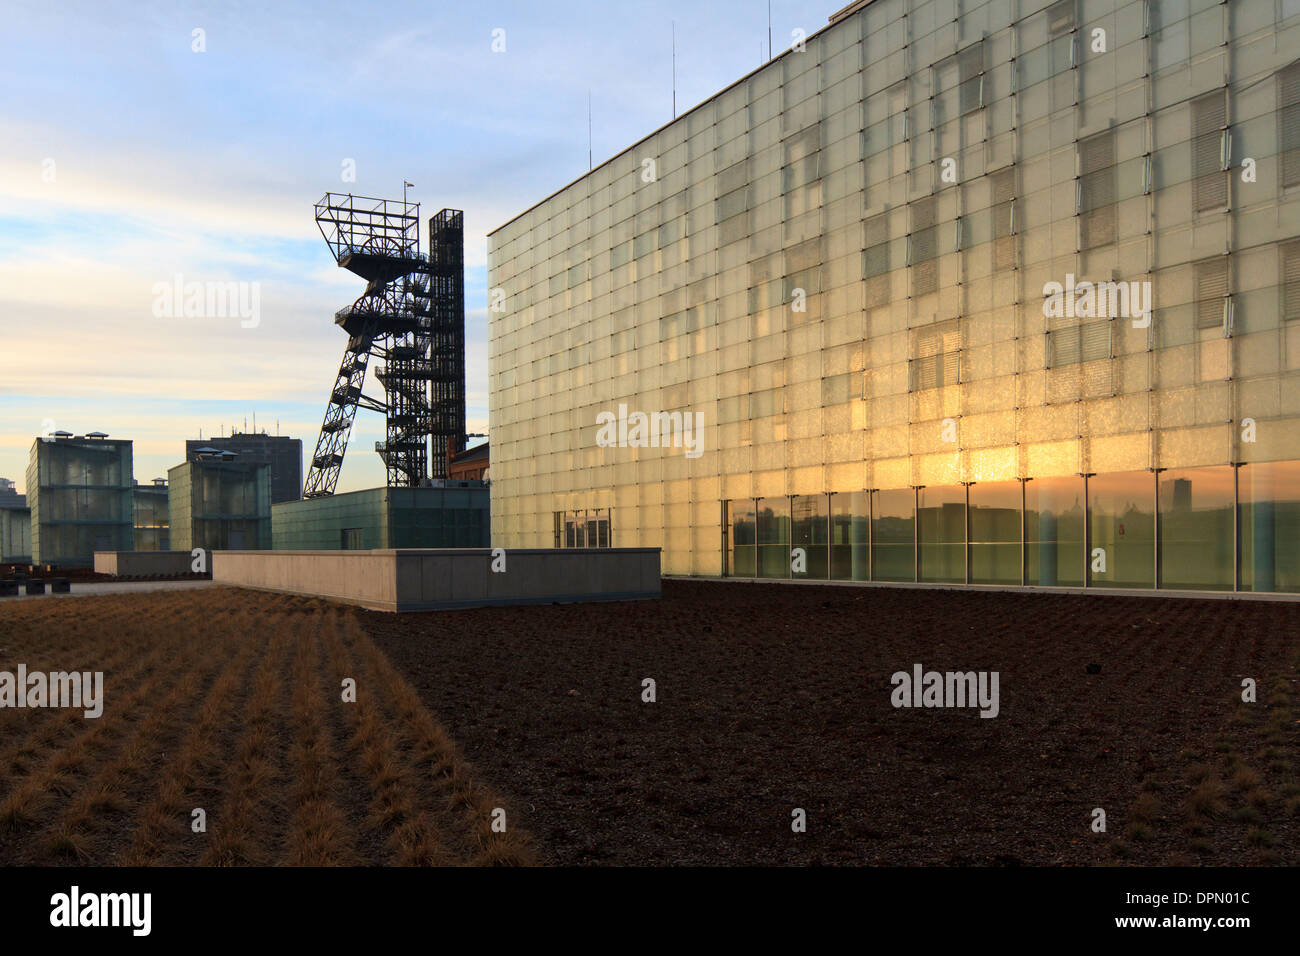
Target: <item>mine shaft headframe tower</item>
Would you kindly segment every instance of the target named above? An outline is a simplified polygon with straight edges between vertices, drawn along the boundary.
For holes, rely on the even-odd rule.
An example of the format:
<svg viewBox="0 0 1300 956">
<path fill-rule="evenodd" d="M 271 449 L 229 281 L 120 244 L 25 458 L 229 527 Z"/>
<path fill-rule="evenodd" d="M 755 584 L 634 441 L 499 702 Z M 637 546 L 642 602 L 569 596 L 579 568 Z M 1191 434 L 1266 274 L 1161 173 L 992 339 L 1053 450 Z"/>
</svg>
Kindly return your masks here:
<svg viewBox="0 0 1300 956">
<path fill-rule="evenodd" d="M 429 477 L 446 477 L 448 453 L 462 450 L 465 443 L 463 236 L 463 213 L 446 209 L 430 220 L 430 254 L 419 251 L 419 204 L 328 193 L 315 206 L 317 223 L 338 264 L 366 280 L 366 291 L 353 304 L 336 312 L 335 321 L 349 336 L 304 487 L 305 499 L 333 495 L 358 406 L 386 415 L 386 440 L 375 445 L 385 462 L 388 487 L 416 487 Z M 383 402 L 365 395 L 362 388 L 372 355 L 386 362 L 375 371 L 386 392 Z M 429 438 L 433 439 L 434 456 L 429 456 Z"/>
</svg>

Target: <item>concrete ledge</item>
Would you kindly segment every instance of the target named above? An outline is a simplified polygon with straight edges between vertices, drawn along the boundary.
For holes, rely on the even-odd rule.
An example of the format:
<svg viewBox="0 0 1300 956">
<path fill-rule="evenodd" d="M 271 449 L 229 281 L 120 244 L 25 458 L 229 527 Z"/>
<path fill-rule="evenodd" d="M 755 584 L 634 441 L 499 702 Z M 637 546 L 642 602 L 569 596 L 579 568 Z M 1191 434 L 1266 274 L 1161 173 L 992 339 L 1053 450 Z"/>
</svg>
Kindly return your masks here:
<svg viewBox="0 0 1300 956">
<path fill-rule="evenodd" d="M 94 552 L 94 572 L 122 577 L 135 577 L 190 574 L 193 559 L 190 551 L 167 551 Z"/>
<path fill-rule="evenodd" d="M 869 588 L 1002 592 L 1030 594 L 1068 594 L 1106 596 L 1132 596 L 1137 597 L 1255 601 L 1300 602 L 1300 593 L 1280 592 L 1238 592 L 1136 588 L 1069 587 L 1024 585 L 996 585 L 919 582 L 888 582 L 771 578 L 725 577 L 698 575 L 663 575 L 666 580 L 711 581 L 722 583 Z"/>
<path fill-rule="evenodd" d="M 469 608 L 482 606 L 654 599 L 661 597 L 659 548 L 629 549 L 505 549 L 505 571 L 493 571 L 492 549 L 312 551 L 216 551 L 211 556 L 214 583 L 320 597 L 378 610 L 394 612 Z"/>
</svg>

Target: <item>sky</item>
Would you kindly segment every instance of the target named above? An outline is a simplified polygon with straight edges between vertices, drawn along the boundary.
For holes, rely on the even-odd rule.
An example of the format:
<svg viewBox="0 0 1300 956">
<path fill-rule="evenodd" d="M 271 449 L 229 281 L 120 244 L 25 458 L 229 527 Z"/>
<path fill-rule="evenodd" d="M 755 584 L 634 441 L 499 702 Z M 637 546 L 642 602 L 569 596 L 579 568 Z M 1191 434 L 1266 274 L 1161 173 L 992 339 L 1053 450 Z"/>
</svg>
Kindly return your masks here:
<svg viewBox="0 0 1300 956">
<path fill-rule="evenodd" d="M 135 478 L 145 485 L 184 459 L 184 439 L 254 428 L 299 438 L 310 456 L 346 341 L 332 315 L 363 292 L 363 280 L 337 267 L 313 220 L 313 203 L 328 191 L 399 199 L 404 179 L 421 208 L 423 242 L 429 217 L 445 206 L 465 211 L 467 431 L 488 431 L 486 234 L 588 170 L 588 96 L 592 154 L 597 165 L 672 119 L 674 31 L 679 115 L 759 66 L 767 56 L 767 0 L 468 3 L 63 2 L 8 0 L 0 46 L 0 190 L 0 474 L 23 488 L 31 443 L 48 431 L 99 432 L 134 440 Z M 371 449 L 383 436 L 383 416 L 361 410 L 357 416 L 338 491 L 383 485 L 384 465 Z M 779 54 L 796 29 L 812 34 L 846 1 L 775 0 L 771 5 L 772 45 Z M 171 309 L 163 291 L 179 283 L 207 289 L 238 282 L 246 308 Z M 372 376 L 365 390 L 383 396 Z"/>
</svg>

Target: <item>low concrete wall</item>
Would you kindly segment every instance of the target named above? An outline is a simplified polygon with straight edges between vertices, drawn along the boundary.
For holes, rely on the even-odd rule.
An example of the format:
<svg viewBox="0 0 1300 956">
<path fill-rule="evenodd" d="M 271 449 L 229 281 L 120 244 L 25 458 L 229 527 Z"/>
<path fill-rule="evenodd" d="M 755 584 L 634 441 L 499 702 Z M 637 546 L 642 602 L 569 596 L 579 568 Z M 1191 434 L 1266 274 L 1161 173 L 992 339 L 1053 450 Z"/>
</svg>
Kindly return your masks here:
<svg viewBox="0 0 1300 956">
<path fill-rule="evenodd" d="M 94 552 L 94 572 L 124 577 L 144 577 L 149 576 L 191 574 L 193 559 L 190 551 L 166 551 Z"/>
<path fill-rule="evenodd" d="M 329 551 L 216 551 L 211 558 L 214 583 L 323 597 L 384 611 L 413 611 L 515 604 L 653 599 L 661 596 L 659 548 L 651 549 L 512 549 L 504 551 L 505 571 L 493 571 L 493 551 L 488 549 Z"/>
</svg>

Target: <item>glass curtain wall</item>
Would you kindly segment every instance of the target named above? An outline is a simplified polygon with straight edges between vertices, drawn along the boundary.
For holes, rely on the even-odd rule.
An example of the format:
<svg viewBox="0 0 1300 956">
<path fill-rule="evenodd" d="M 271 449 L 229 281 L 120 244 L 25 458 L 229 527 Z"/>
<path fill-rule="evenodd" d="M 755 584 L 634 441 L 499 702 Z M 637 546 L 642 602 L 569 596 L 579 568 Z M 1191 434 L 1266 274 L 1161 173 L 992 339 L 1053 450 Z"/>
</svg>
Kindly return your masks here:
<svg viewBox="0 0 1300 956">
<path fill-rule="evenodd" d="M 1082 478 L 1069 476 L 1028 480 L 1025 485 L 1025 516 L 1026 583 L 1030 585 L 1079 587 L 1084 585 L 1084 515 Z"/>
<path fill-rule="evenodd" d="M 834 493 L 830 497 L 830 574 L 834 580 L 862 581 L 869 580 L 869 495 L 865 492 Z"/>
<path fill-rule="evenodd" d="M 828 525 L 829 509 L 828 495 L 817 495 L 795 496 L 792 501 L 792 528 L 793 532 L 791 566 L 792 577 L 800 579 L 827 580 L 829 571 L 828 550 Z M 793 549 L 803 549 L 803 562 L 796 560 Z"/>
<path fill-rule="evenodd" d="M 1161 586 L 1169 589 L 1233 590 L 1234 522 L 1234 468 L 1226 465 L 1221 467 L 1168 470 L 1159 475 L 1160 550 Z"/>
<path fill-rule="evenodd" d="M 1247 591 L 1276 592 L 1300 592 L 1300 462 L 1248 463 L 1238 469 L 1238 525 L 1240 532 L 1240 589 Z"/>
<path fill-rule="evenodd" d="M 730 538 L 731 551 L 729 558 L 730 575 L 737 577 L 754 577 L 756 573 L 756 530 L 755 501 L 748 499 L 729 502 Z"/>
<path fill-rule="evenodd" d="M 771 497 L 758 500 L 756 515 L 757 556 L 758 562 L 756 576 L 767 578 L 790 578 L 791 529 L 790 524 L 790 499 L 786 497 Z"/>
<path fill-rule="evenodd" d="M 1004 586 L 1159 588 L 1175 590 L 1300 592 L 1300 461 L 1089 475 L 1069 476 L 955 485 L 726 501 L 728 575 L 738 577 L 849 581 L 963 583 Z M 600 524 L 569 518 L 562 529 L 570 547 L 601 539 L 608 533 Z"/>
<path fill-rule="evenodd" d="M 1021 585 L 1022 483 L 1018 480 L 972 484 L 968 490 L 970 539 L 969 550 L 970 584 Z"/>
<path fill-rule="evenodd" d="M 1092 587 L 1149 588 L 1154 587 L 1155 565 L 1154 545 L 1155 539 L 1155 474 L 1145 470 L 1088 477 L 1089 542 L 1088 547 L 1088 580 Z"/>
<path fill-rule="evenodd" d="M 915 548 L 915 509 L 916 493 L 913 488 L 889 490 L 877 490 L 872 493 L 871 548 L 874 573 L 873 581 L 916 581 Z"/>
<path fill-rule="evenodd" d="M 918 509 L 917 514 L 920 580 L 924 582 L 947 583 L 965 583 L 966 514 L 965 487 L 960 485 L 950 486 L 925 487 L 917 490 Z"/>
</svg>

